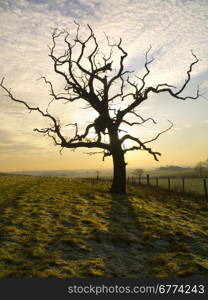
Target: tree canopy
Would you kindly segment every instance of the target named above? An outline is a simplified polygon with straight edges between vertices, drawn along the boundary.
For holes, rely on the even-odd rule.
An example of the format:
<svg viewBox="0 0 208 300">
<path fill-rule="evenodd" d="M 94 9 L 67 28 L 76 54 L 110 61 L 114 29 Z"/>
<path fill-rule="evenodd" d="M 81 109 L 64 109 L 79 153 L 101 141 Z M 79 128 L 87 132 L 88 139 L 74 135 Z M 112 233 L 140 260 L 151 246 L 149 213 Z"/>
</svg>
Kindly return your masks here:
<svg viewBox="0 0 208 300">
<path fill-rule="evenodd" d="M 103 154 L 103 159 L 107 156 L 113 156 L 114 177 L 111 192 L 125 193 L 126 171 L 126 164 L 124 156 L 128 151 L 139 150 L 147 151 L 156 161 L 161 154 L 150 147 L 149 144 L 158 139 L 160 135 L 166 132 L 172 128 L 173 124 L 170 120 L 170 125 L 164 130 L 158 133 L 152 138 L 148 140 L 143 140 L 138 136 L 134 136 L 127 131 L 122 129 L 123 124 L 130 127 L 143 125 L 147 122 L 157 123 L 153 118 L 145 118 L 137 111 L 140 105 L 151 97 L 151 94 L 159 94 L 166 93 L 176 99 L 184 101 L 190 99 L 195 100 L 200 97 L 199 87 L 194 95 L 184 96 L 184 92 L 191 78 L 191 72 L 199 60 L 196 55 L 192 52 L 193 61 L 186 72 L 186 78 L 182 86 L 178 87 L 173 86 L 165 82 L 159 83 L 155 86 L 148 86 L 147 79 L 150 73 L 149 65 L 153 62 L 153 58 L 149 58 L 151 46 L 145 54 L 144 74 L 140 75 L 134 75 L 132 71 L 126 70 L 124 67 L 125 60 L 128 54 L 122 45 L 122 38 L 116 43 L 111 43 L 109 37 L 106 35 L 106 43 L 109 50 L 105 51 L 99 45 L 97 39 L 92 28 L 88 25 L 88 35 L 83 38 L 80 34 L 80 25 L 76 23 L 76 34 L 72 38 L 69 31 L 55 29 L 52 34 L 52 44 L 49 55 L 52 60 L 55 73 L 59 75 L 65 81 L 65 86 L 62 93 L 56 92 L 51 81 L 49 81 L 45 76 L 41 77 L 50 88 L 50 94 L 53 101 L 63 101 L 67 105 L 79 100 L 83 100 L 89 108 L 93 109 L 98 116 L 80 133 L 80 120 L 75 123 L 68 122 L 67 126 L 72 126 L 74 129 L 74 136 L 65 136 L 62 130 L 63 126 L 60 120 L 50 113 L 48 108 L 45 112 L 39 107 L 30 106 L 26 101 L 16 98 L 10 90 L 5 86 L 3 77 L 0 85 L 6 92 L 10 99 L 23 105 L 30 111 L 36 111 L 44 117 L 50 120 L 50 126 L 43 128 L 34 128 L 36 132 L 46 135 L 52 139 L 54 143 L 62 148 L 76 149 L 77 148 L 99 148 Z M 65 47 L 61 54 L 57 44 L 61 39 L 64 43 Z M 125 143 L 128 140 L 134 144 L 128 147 Z M 136 118 L 136 121 L 132 121 L 132 117 Z M 105 136 L 109 137 L 107 142 Z"/>
</svg>

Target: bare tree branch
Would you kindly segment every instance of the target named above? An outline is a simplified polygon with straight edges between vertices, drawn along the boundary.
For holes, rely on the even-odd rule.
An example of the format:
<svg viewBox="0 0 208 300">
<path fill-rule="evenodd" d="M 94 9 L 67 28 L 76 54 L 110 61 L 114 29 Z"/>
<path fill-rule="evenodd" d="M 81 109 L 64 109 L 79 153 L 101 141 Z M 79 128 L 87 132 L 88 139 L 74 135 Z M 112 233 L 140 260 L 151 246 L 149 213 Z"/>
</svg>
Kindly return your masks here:
<svg viewBox="0 0 208 300">
<path fill-rule="evenodd" d="M 75 100 L 77 100 L 81 98 L 79 95 L 74 96 L 64 93 L 65 94 L 61 93 L 63 95 L 68 95 L 68 97 L 62 96 L 59 95 L 61 94 L 56 94 L 54 91 L 52 84 L 49 80 L 47 80 L 45 76 L 42 76 L 38 79 L 43 79 L 45 83 L 49 85 L 50 87 L 50 95 L 53 96 L 54 99 L 57 100 L 64 100 L 72 102 Z"/>
<path fill-rule="evenodd" d="M 133 146 L 129 148 L 124 150 L 124 154 L 125 153 L 129 151 L 136 150 L 143 150 L 147 151 L 151 154 L 153 155 L 155 160 L 158 161 L 157 155 L 158 156 L 162 155 L 161 154 L 161 153 L 153 151 L 152 150 L 152 149 L 145 146 L 145 144 L 152 142 L 158 139 L 160 135 L 168 131 L 173 127 L 173 123 L 172 122 L 168 120 L 171 125 L 166 129 L 160 132 L 153 138 L 147 141 L 143 142 L 138 138 L 132 136 L 128 134 L 123 136 L 121 139 L 121 143 L 122 143 L 126 140 L 129 139 L 139 144 L 139 146 Z"/>
<path fill-rule="evenodd" d="M 132 122 L 132 123 L 125 120 L 122 120 L 121 122 L 126 124 L 130 126 L 137 125 L 142 125 L 146 122 L 149 121 L 151 121 L 155 124 L 157 124 L 155 120 L 152 118 L 146 118 L 148 119 L 143 118 L 140 114 L 139 116 L 135 111 L 130 111 L 129 113 L 134 114 L 136 117 L 140 118 L 141 122 Z"/>
<path fill-rule="evenodd" d="M 149 140 L 144 142 L 143 144 L 146 144 L 154 141 L 158 139 L 160 135 L 167 132 L 173 127 L 173 123 L 169 120 L 168 121 L 171 125 L 166 129 L 160 132 L 153 138 Z"/>
<path fill-rule="evenodd" d="M 33 130 L 47 136 L 53 140 L 54 144 L 64 148 L 68 148 L 73 150 L 77 148 L 97 148 L 102 150 L 102 152 L 90 152 L 90 154 L 103 153 L 103 160 L 108 156 L 112 156 L 113 162 L 114 177 L 111 189 L 111 192 L 125 193 L 125 172 L 126 164 L 124 156 L 127 152 L 137 150 L 147 151 L 157 161 L 161 153 L 152 150 L 147 144 L 153 142 L 172 128 L 173 124 L 170 120 L 170 127 L 158 133 L 152 138 L 145 141 L 141 141 L 140 137 L 135 137 L 131 135 L 121 127 L 123 123 L 129 126 L 139 125 L 143 125 L 150 121 L 156 124 L 156 121 L 152 118 L 144 118 L 136 111 L 140 104 L 149 99 L 152 94 L 168 93 L 172 98 L 183 100 L 191 99 L 196 100 L 200 97 L 205 98 L 204 93 L 200 93 L 198 85 L 195 95 L 185 95 L 186 88 L 191 79 L 192 72 L 195 66 L 200 61 L 192 51 L 193 60 L 190 64 L 185 81 L 180 88 L 178 88 L 168 83 L 159 83 L 155 86 L 148 86 L 147 79 L 150 74 L 150 65 L 154 59 L 148 57 L 152 46 L 145 52 L 144 75 L 132 77 L 132 71 L 125 70 L 124 64 L 127 54 L 122 45 L 122 39 L 117 43 L 110 43 L 110 38 L 106 35 L 108 51 L 100 51 L 98 41 L 90 25 L 87 25 L 87 32 L 82 39 L 80 24 L 75 21 L 76 30 L 75 37 L 72 38 L 69 31 L 54 29 L 52 36 L 52 45 L 49 49 L 49 56 L 52 60 L 54 71 L 58 75 L 64 80 L 64 86 L 63 91 L 59 92 L 55 91 L 53 84 L 44 76 L 40 77 L 49 87 L 49 92 L 52 99 L 48 104 L 48 108 L 44 111 L 39 107 L 34 107 L 30 105 L 24 100 L 17 99 L 12 93 L 4 84 L 4 77 L 1 82 L 0 86 L 6 93 L 10 100 L 19 103 L 27 108 L 29 112 L 36 111 L 45 118 L 49 120 L 51 124 L 41 129 L 36 128 Z M 65 137 L 63 133 L 66 128 L 58 119 L 49 113 L 49 104 L 54 101 L 62 101 L 67 105 L 77 101 L 84 101 L 85 108 L 92 108 L 96 114 L 97 117 L 81 131 L 79 125 L 82 120 L 70 121 L 65 126 L 72 126 L 70 132 L 69 136 Z M 57 50 L 60 41 L 66 46 L 61 55 Z M 126 148 L 125 141 L 132 140 L 133 146 Z M 124 136 L 120 136 L 120 132 L 125 132 Z M 117 59 L 112 60 L 115 54 Z"/>
<path fill-rule="evenodd" d="M 82 147 L 93 148 L 99 148 L 109 150 L 110 146 L 107 144 L 100 142 L 100 135 L 98 135 L 98 140 L 95 142 L 87 141 L 89 142 L 77 142 L 75 143 L 74 141 L 82 139 L 87 136 L 87 135 L 91 126 L 92 128 L 94 125 L 90 124 L 87 128 L 83 136 L 78 136 L 77 132 L 78 132 L 77 126 L 76 122 L 75 124 L 71 124 L 69 125 L 74 125 L 76 128 L 75 138 L 70 139 L 68 143 L 61 133 L 61 128 L 56 119 L 52 115 L 48 113 L 49 112 L 45 113 L 38 107 L 32 107 L 25 102 L 25 101 L 17 99 L 12 95 L 11 91 L 7 89 L 4 85 L 4 78 L 3 78 L 0 84 L 1 87 L 6 91 L 7 95 L 12 101 L 17 102 L 22 104 L 30 111 L 36 111 L 40 113 L 43 117 L 49 118 L 52 122 L 53 125 L 50 128 L 40 129 L 35 128 L 34 131 L 44 134 L 46 134 L 51 138 L 52 138 L 55 144 L 63 147 L 70 148 L 78 148 Z M 57 135 L 57 136 L 60 140 L 60 142 L 57 141 L 54 135 L 50 134 L 53 133 Z"/>
<path fill-rule="evenodd" d="M 175 92 L 175 96 L 177 96 L 183 92 L 189 82 L 191 78 L 191 73 L 194 65 L 198 63 L 199 61 L 199 60 L 193 52 L 194 51 L 191 51 L 192 55 L 195 59 L 195 61 L 193 61 L 190 65 L 189 70 L 187 72 L 187 79 L 186 79 L 184 84 L 181 88 L 176 94 Z"/>
<path fill-rule="evenodd" d="M 160 160 L 158 158 L 158 156 L 161 156 L 161 153 L 153 151 L 152 150 L 150 147 L 146 147 L 144 142 L 143 144 L 139 139 L 129 135 L 126 135 L 124 140 L 129 139 L 136 142 L 140 146 L 133 146 L 127 149 L 123 150 L 124 154 L 125 153 L 129 151 L 138 150 L 144 150 L 151 154 L 152 156 L 153 154 L 153 156 L 156 161 Z"/>
<path fill-rule="evenodd" d="M 146 77 L 149 75 L 150 71 L 148 65 L 152 63 L 154 61 L 153 57 L 151 60 L 148 60 L 148 55 L 151 50 L 152 46 L 151 48 L 151 44 L 145 55 L 145 66 L 146 72 L 142 78 L 141 78 L 137 76 L 135 77 L 141 80 L 142 81 L 142 85 L 139 90 L 136 91 L 136 94 L 140 94 L 145 86 L 146 82 L 145 81 Z"/>
</svg>

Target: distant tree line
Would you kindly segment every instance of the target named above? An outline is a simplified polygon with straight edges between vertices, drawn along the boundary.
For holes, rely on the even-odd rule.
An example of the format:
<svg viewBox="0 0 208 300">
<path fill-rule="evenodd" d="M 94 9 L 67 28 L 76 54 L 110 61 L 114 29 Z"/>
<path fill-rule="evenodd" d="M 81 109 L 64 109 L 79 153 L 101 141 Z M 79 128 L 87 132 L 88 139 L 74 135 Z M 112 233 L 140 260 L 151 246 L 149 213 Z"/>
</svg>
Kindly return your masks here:
<svg viewBox="0 0 208 300">
<path fill-rule="evenodd" d="M 160 167 L 156 170 L 161 171 L 181 171 L 185 169 L 186 169 L 188 168 L 181 167 L 179 166 L 169 165 L 164 167 Z"/>
</svg>

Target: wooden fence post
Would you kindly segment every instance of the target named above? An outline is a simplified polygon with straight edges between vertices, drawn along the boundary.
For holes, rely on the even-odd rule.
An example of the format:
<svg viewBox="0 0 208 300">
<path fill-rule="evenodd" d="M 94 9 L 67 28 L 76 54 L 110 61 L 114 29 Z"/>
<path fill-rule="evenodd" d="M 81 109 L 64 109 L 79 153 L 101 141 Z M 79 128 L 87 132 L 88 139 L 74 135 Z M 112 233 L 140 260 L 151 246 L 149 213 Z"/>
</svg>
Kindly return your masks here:
<svg viewBox="0 0 208 300">
<path fill-rule="evenodd" d="M 147 185 L 151 184 L 150 183 L 150 177 L 148 173 L 146 177 L 147 177 Z"/>
<path fill-rule="evenodd" d="M 168 177 L 168 190 L 170 191 L 171 186 L 170 185 L 170 177 Z"/>
<path fill-rule="evenodd" d="M 182 181 L 182 191 L 184 194 L 185 190 L 185 178 L 183 176 Z"/>
<path fill-rule="evenodd" d="M 206 198 L 208 198 L 208 192 L 206 179 L 203 179 L 204 189 Z"/>
<path fill-rule="evenodd" d="M 132 178 L 132 185 L 134 183 L 133 176 Z"/>
</svg>

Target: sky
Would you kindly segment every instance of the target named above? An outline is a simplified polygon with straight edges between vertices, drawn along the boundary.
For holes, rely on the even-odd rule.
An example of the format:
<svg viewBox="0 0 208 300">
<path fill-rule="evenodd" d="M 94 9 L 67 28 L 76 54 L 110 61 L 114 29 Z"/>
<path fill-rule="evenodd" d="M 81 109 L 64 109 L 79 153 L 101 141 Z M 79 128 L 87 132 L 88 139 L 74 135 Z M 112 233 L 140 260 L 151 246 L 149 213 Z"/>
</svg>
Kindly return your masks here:
<svg viewBox="0 0 208 300">
<path fill-rule="evenodd" d="M 151 117 L 158 121 L 156 125 L 141 126 L 134 129 L 134 134 L 145 140 L 155 136 L 160 131 L 166 129 L 169 125 L 168 120 L 172 121 L 174 125 L 172 129 L 150 145 L 153 150 L 163 153 L 159 162 L 155 162 L 151 155 L 142 151 L 129 152 L 126 156 L 127 168 L 155 168 L 168 165 L 193 166 L 207 158 L 208 154 L 208 141 L 207 137 L 208 121 L 208 0 L 107 0 L 103 1 L 97 0 L 0 0 L 0 23 L 1 27 L 0 36 L 0 78 L 5 77 L 5 85 L 12 90 L 16 98 L 24 100 L 33 105 L 45 109 L 51 99 L 46 85 L 39 80 L 40 76 L 45 76 L 54 83 L 54 87 L 60 90 L 64 82 L 54 73 L 52 61 L 48 55 L 51 42 L 51 34 L 54 28 L 67 29 L 73 34 L 75 29 L 74 20 L 80 23 L 85 34 L 87 23 L 92 27 L 97 38 L 104 51 L 106 50 L 105 34 L 109 36 L 112 41 L 117 42 L 121 36 L 123 48 L 129 53 L 125 63 L 125 70 L 135 70 L 135 76 L 143 72 L 145 53 L 151 44 L 150 57 L 154 57 L 154 61 L 150 66 L 150 75 L 147 83 L 154 86 L 165 82 L 178 87 L 182 86 L 186 78 L 186 73 L 193 58 L 191 54 L 191 50 L 201 59 L 192 72 L 192 78 L 186 90 L 185 95 L 195 95 L 198 84 L 203 97 L 196 100 L 189 100 L 183 101 L 172 98 L 167 94 L 153 95 L 138 108 L 138 112 L 145 117 Z M 4 91 L 0 89 L 0 171 L 47 170 L 69 169 L 112 168 L 111 158 L 107 158 L 103 163 L 101 155 L 87 155 L 88 149 L 78 149 L 74 151 L 65 148 L 61 153 L 59 147 L 54 145 L 50 139 L 37 133 L 32 129 L 44 127 L 45 121 L 36 113 L 28 113 L 27 109 L 19 104 L 14 103 L 6 97 Z M 92 113 L 82 109 L 83 105 L 79 103 L 77 106 L 58 105 L 52 108 L 59 118 L 69 123 L 79 121 L 82 130 L 82 122 L 88 123 L 96 117 Z"/>
</svg>

